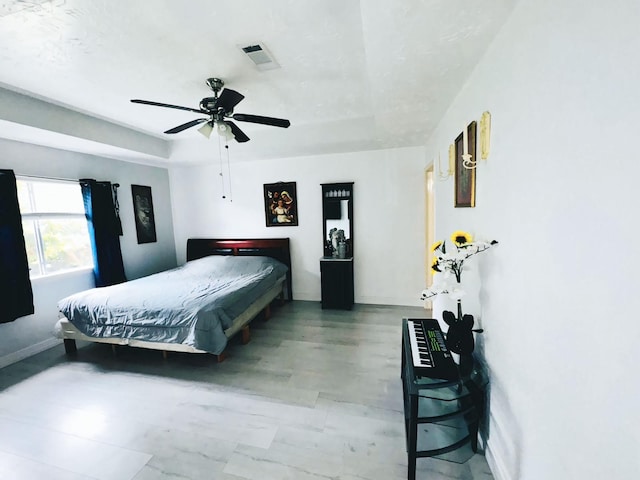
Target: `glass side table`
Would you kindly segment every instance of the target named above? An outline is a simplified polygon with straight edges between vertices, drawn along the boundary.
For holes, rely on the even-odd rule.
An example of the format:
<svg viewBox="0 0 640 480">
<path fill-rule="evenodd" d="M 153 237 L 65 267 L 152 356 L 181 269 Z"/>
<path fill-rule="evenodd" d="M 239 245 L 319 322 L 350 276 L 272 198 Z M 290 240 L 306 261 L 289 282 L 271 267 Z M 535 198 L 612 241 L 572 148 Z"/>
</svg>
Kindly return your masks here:
<svg viewBox="0 0 640 480">
<path fill-rule="evenodd" d="M 488 379 L 476 361 L 472 360 L 463 368 L 459 368 L 459 378 L 450 380 L 414 375 L 410 348 L 403 332 L 401 374 L 403 386 L 405 429 L 408 458 L 408 480 L 415 480 L 417 458 L 426 457 L 434 457 L 458 463 L 463 463 L 470 459 L 477 450 L 478 429 L 485 407 L 485 396 Z"/>
</svg>

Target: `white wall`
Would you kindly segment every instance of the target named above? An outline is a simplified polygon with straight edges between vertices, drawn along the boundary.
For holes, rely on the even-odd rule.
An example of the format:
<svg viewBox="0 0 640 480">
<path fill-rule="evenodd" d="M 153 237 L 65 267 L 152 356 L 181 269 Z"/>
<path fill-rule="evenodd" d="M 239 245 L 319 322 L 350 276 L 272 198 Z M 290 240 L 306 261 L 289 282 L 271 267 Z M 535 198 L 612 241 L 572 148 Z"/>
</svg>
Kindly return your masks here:
<svg viewBox="0 0 640 480">
<path fill-rule="evenodd" d="M 319 260 L 323 253 L 321 191 L 320 183 L 354 181 L 355 303 L 420 305 L 419 298 L 424 280 L 424 148 L 409 148 L 264 161 L 233 163 L 233 149 L 242 146 L 230 146 L 232 202 L 222 199 L 218 162 L 214 161 L 211 166 L 170 169 L 175 236 L 179 262 L 185 262 L 186 239 L 190 237 L 233 238 L 290 237 L 291 243 L 294 299 L 320 300 L 320 283 Z M 265 227 L 263 183 L 296 181 L 299 219 L 299 227 Z"/>
<path fill-rule="evenodd" d="M 26 175 L 74 179 L 87 178 L 112 181 L 121 185 L 118 191 L 123 234 L 120 240 L 127 279 L 133 279 L 176 266 L 176 260 L 168 173 L 166 169 L 146 166 L 0 139 L 0 168 L 13 170 L 18 175 Z M 0 325 L 0 367 L 34 353 L 53 344 L 52 331 L 57 319 L 57 301 L 68 295 L 94 286 L 92 270 L 33 280 L 35 314 Z M 157 243 L 137 245 L 131 193 L 131 183 L 151 186 L 156 224 Z"/>
<path fill-rule="evenodd" d="M 490 418 L 487 456 L 497 479 L 546 480 L 623 479 L 640 478 L 640 428 L 637 411 L 640 393 L 637 382 L 640 297 L 635 290 L 640 263 L 635 241 L 637 237 L 637 181 L 640 171 L 636 146 L 640 101 L 637 84 L 640 77 L 639 3 L 634 0 L 617 0 L 605 3 L 577 1 L 522 0 L 439 125 L 427 148 L 428 158 L 442 154 L 468 121 L 478 120 L 484 110 L 492 111 L 493 123 L 491 157 L 477 172 L 477 208 L 457 209 L 452 208 L 453 180 L 436 184 L 436 238 L 448 236 L 455 229 L 467 229 L 479 236 L 500 240 L 500 246 L 475 258 L 476 269 L 482 279 L 481 308 L 475 311 L 485 329 L 482 344 L 491 374 Z"/>
</svg>

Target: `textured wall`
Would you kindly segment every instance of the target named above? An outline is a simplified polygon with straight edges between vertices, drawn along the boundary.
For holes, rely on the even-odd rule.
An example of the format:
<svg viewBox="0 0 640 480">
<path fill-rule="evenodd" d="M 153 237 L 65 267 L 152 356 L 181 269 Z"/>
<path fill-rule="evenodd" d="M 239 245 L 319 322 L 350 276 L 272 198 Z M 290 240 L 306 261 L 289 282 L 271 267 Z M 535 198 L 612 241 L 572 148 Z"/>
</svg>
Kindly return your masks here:
<svg viewBox="0 0 640 480">
<path fill-rule="evenodd" d="M 640 471 L 637 408 L 640 397 L 637 379 L 639 324 L 634 313 L 640 310 L 640 299 L 634 291 L 640 260 L 635 246 L 637 209 L 636 180 L 640 171 L 634 142 L 640 99 L 635 81 L 640 75 L 637 28 L 640 6 L 633 0 L 619 0 L 603 5 L 569 0 L 562 2 L 522 0 L 446 114 L 426 149 L 430 157 L 442 153 L 467 122 L 478 118 L 485 109 L 493 114 L 492 153 L 487 163 L 477 169 L 477 208 L 471 209 L 452 208 L 453 180 L 436 184 L 437 238 L 460 228 L 500 240 L 500 246 L 477 258 L 476 269 L 482 281 L 475 309 L 485 330 L 480 342 L 491 372 L 490 419 L 488 431 L 488 456 L 497 480 L 637 478 Z"/>
</svg>

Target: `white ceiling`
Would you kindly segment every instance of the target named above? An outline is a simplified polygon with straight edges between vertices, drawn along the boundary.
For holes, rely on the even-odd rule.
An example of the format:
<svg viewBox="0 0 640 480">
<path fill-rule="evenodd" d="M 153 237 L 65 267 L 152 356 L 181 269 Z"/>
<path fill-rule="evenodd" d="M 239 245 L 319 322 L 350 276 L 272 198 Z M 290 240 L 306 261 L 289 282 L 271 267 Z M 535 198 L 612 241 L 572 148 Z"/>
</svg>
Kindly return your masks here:
<svg viewBox="0 0 640 480">
<path fill-rule="evenodd" d="M 85 130 L 59 132 L 42 118 L 28 118 L 15 112 L 15 97 L 10 108 L 0 102 L 0 136 L 125 159 L 164 163 L 205 161 L 218 146 L 217 136 L 208 141 L 193 128 L 173 136 L 161 132 L 201 115 L 184 111 L 129 103 L 130 99 L 137 98 L 197 108 L 201 98 L 213 95 L 204 82 L 208 77 L 221 77 L 228 87 L 246 95 L 235 111 L 290 119 L 290 129 L 236 122 L 251 139 L 250 143 L 230 145 L 235 159 L 294 156 L 406 146 L 423 145 L 518 0 L 408 0 L 383 2 L 371 0 L 192 0 L 183 3 L 172 0 L 29 0 L 5 0 L 0 3 L 0 84 L 12 92 L 0 90 L 7 97 L 17 92 L 135 130 L 134 134 L 167 144 L 168 154 L 124 148 L 105 134 L 87 134 Z M 282 68 L 260 72 L 239 47 L 258 42 L 265 45 Z"/>
</svg>

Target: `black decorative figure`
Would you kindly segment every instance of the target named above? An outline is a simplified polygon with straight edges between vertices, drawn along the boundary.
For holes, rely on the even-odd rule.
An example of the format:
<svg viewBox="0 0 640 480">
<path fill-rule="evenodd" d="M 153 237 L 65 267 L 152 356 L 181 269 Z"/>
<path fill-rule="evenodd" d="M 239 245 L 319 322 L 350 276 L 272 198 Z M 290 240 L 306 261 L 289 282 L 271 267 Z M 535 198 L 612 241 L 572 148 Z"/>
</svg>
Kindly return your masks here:
<svg viewBox="0 0 640 480">
<path fill-rule="evenodd" d="M 457 318 L 452 311 L 443 311 L 443 319 L 449 327 L 446 336 L 445 342 L 448 349 L 453 352 L 463 355 L 469 355 L 473 352 L 475 345 L 473 331 L 480 333 L 484 330 L 480 329 L 473 329 L 474 323 L 474 319 L 473 315 L 467 314 L 461 315 L 461 318 Z"/>
</svg>

